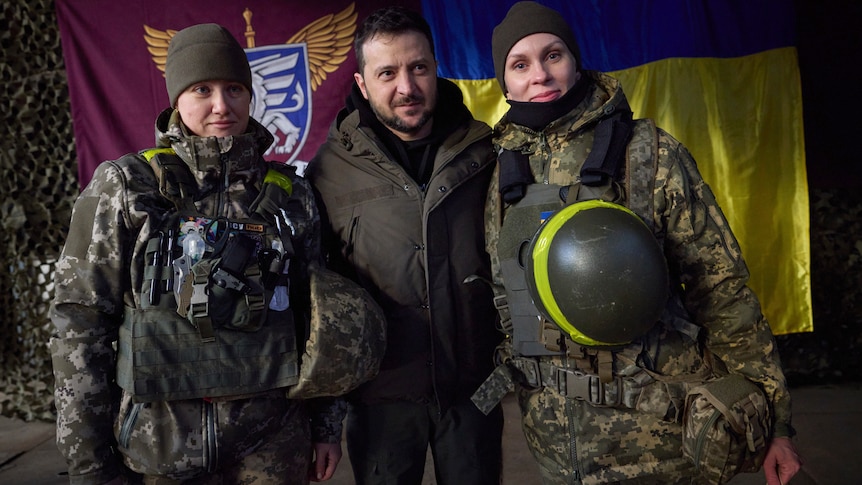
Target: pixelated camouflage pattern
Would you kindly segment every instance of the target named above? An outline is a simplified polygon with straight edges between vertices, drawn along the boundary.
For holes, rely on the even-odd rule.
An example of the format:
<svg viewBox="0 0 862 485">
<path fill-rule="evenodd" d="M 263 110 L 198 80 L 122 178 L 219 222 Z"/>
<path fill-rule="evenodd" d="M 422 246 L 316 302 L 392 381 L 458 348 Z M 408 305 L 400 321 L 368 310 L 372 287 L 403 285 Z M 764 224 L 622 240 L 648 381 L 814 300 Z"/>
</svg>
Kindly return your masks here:
<svg viewBox="0 0 862 485">
<path fill-rule="evenodd" d="M 311 299 L 311 316 L 309 337 L 305 343 L 305 350 L 301 358 L 299 382 L 288 391 L 291 398 L 306 398 L 344 395 L 377 375 L 386 347 L 386 321 L 382 310 L 365 289 L 348 278 L 314 264 L 309 270 Z"/>
<path fill-rule="evenodd" d="M 148 164 L 135 154 L 101 164 L 75 203 L 68 238 L 55 270 L 56 291 L 50 314 L 55 332 L 51 342 L 57 413 L 57 443 L 68 464 L 71 483 L 102 483 L 118 475 L 123 467 L 114 430 L 128 417 L 118 409 L 120 391 L 115 384 L 115 347 L 125 308 L 141 308 L 144 256 L 147 242 L 175 207 L 160 195 L 157 182 Z M 159 147 L 173 147 L 191 168 L 199 188 L 198 210 L 205 217 L 249 218 L 248 208 L 256 196 L 267 165 L 259 156 L 271 141 L 271 135 L 252 119 L 249 133 L 223 140 L 184 136 L 177 115 L 168 109 L 157 120 Z M 202 458 L 194 455 L 203 446 L 198 441 L 203 423 L 200 400 L 151 403 L 142 406 L 131 430 L 133 436 L 159 437 L 159 470 L 190 475 Z M 213 405 L 219 447 L 227 456 L 246 453 L 281 432 L 278 428 L 261 429 L 262 422 L 282 419 L 290 406 L 284 389 L 277 391 L 277 398 L 250 398 L 221 401 Z M 309 184 L 298 177 L 294 184 L 294 194 L 308 213 L 304 256 L 310 261 L 320 260 L 319 218 Z M 316 441 L 336 442 L 340 437 L 344 405 L 332 400 L 312 413 L 312 438 Z M 128 403 L 131 396 L 123 395 L 123 403 Z"/>
<path fill-rule="evenodd" d="M 651 185 L 653 214 L 644 217 L 664 249 L 674 284 L 663 321 L 641 340 L 629 346 L 653 372 L 669 377 L 698 372 L 714 361 L 715 372 L 731 372 L 744 375 L 763 387 L 774 411 L 774 436 L 790 435 L 790 398 L 771 331 L 760 310 L 759 301 L 747 285 L 748 271 L 737 242 L 709 187 L 703 180 L 689 151 L 670 135 L 659 129 L 657 172 Z M 521 386 L 518 392 L 524 418 L 523 425 L 531 450 L 543 467 L 543 478 L 549 483 L 600 483 L 625 479 L 645 480 L 649 483 L 670 483 L 691 473 L 691 464 L 681 457 L 681 427 L 676 423 L 663 421 L 650 414 L 623 409 L 601 408 L 566 398 L 550 387 L 531 392 Z M 584 102 L 539 133 L 503 118 L 495 128 L 495 147 L 528 153 L 535 182 L 568 185 L 579 182 L 579 170 L 593 143 L 595 122 L 626 101 L 618 81 L 605 74 L 586 71 L 594 82 Z M 492 258 L 494 283 L 503 285 L 496 245 L 505 211 L 498 190 L 498 177 L 493 177 L 486 208 L 486 243 Z M 553 357 L 561 367 L 573 368 L 577 364 L 568 357 Z M 693 323 L 700 332 L 687 330 Z"/>
<path fill-rule="evenodd" d="M 681 426 L 635 410 L 593 407 L 585 402 L 566 398 L 547 387 L 532 390 L 519 386 L 517 396 L 522 413 L 522 427 L 530 450 L 538 463 L 543 483 L 552 484 L 648 483 L 657 484 L 691 483 L 695 466 L 681 455 Z"/>
<path fill-rule="evenodd" d="M 274 390 L 251 398 L 234 401 L 214 400 L 210 402 L 202 400 L 187 400 L 170 402 L 134 403 L 127 394 L 123 397 L 120 408 L 120 418 L 115 425 L 115 433 L 118 437 L 118 448 L 128 469 L 138 474 L 175 480 L 191 480 L 208 483 L 215 477 L 227 478 L 231 473 L 267 479 L 263 483 L 293 483 L 306 475 L 311 457 L 309 420 L 303 402 L 284 399 L 284 390 Z M 243 466 L 256 461 L 254 469 Z"/>
<path fill-rule="evenodd" d="M 694 464 L 700 475 L 716 485 L 726 483 L 739 473 L 757 471 L 762 465 L 766 452 L 767 438 L 766 433 L 770 424 L 769 406 L 764 394 L 756 384 L 736 374 L 730 374 L 692 389 L 688 396 L 683 421 L 683 452 Z"/>
</svg>

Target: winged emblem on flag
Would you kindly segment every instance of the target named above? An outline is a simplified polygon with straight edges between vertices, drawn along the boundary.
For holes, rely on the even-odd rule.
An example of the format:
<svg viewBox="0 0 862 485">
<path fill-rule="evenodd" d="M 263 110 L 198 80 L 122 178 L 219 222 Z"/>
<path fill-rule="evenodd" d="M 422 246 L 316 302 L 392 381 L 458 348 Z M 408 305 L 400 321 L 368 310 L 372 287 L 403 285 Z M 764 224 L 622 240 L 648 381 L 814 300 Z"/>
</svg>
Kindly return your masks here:
<svg viewBox="0 0 862 485">
<path fill-rule="evenodd" d="M 304 144 L 309 130 L 311 118 L 311 92 L 317 90 L 326 79 L 328 74 L 334 72 L 346 59 L 352 45 L 357 16 L 353 2 L 340 12 L 326 15 L 311 23 L 292 36 L 283 44 L 255 47 L 255 32 L 251 24 L 252 12 L 247 8 L 243 13 L 246 23 L 245 37 L 247 46 L 245 50 L 252 72 L 253 93 L 251 115 L 268 129 L 276 139 L 265 155 L 276 155 L 288 164 L 294 160 Z M 168 47 L 171 39 L 178 31 L 172 29 L 160 30 L 144 24 L 144 39 L 155 66 L 164 73 Z"/>
</svg>

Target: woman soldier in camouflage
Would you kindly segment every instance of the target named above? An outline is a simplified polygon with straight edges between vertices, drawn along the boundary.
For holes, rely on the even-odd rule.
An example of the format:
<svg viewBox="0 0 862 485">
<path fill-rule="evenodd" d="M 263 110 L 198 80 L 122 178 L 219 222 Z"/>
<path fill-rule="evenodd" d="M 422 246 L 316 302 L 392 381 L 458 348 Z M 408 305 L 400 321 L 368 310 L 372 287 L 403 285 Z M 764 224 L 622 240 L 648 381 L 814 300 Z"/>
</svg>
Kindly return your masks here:
<svg viewBox="0 0 862 485">
<path fill-rule="evenodd" d="M 319 261 L 319 218 L 309 186 L 289 169 L 261 158 L 274 138 L 250 116 L 251 74 L 245 52 L 227 30 L 216 24 L 201 24 L 179 31 L 168 46 L 166 82 L 171 105 L 156 121 L 158 147 L 101 164 L 75 204 L 68 239 L 56 269 L 56 292 L 51 314 L 56 333 L 51 341 L 56 386 L 57 444 L 67 459 L 71 483 L 253 483 L 303 483 L 331 478 L 340 457 L 342 403 L 334 398 L 303 401 L 288 398 L 287 389 L 297 383 L 298 361 L 297 342 L 307 305 L 307 268 Z"/>
<path fill-rule="evenodd" d="M 745 456 L 746 466 L 763 464 L 769 485 L 785 484 L 799 469 L 801 462 L 791 441 L 790 399 L 772 335 L 755 296 L 746 284 L 749 274 L 728 224 L 687 149 L 648 120 L 634 120 L 618 81 L 602 73 L 583 70 L 576 38 L 560 14 L 535 2 L 518 2 L 493 32 L 492 47 L 496 76 L 511 107 L 494 129 L 499 164 L 489 192 L 487 242 L 494 266 L 495 283 L 506 286 L 500 295 L 503 324 L 510 337 L 499 356 L 505 363 L 474 399 L 485 406 L 514 385 L 523 415 L 522 425 L 530 448 L 539 463 L 544 483 L 575 484 L 620 483 L 722 483 L 742 468 L 739 463 L 710 470 L 683 454 L 691 429 L 682 427 L 683 416 L 696 417 L 697 409 L 684 405 L 702 383 L 727 382 L 758 389 L 745 397 L 760 412 L 751 414 L 749 435 L 755 456 Z M 646 254 L 649 245 L 656 246 L 664 273 L 625 284 L 621 273 L 616 284 L 599 283 L 601 261 L 587 258 L 572 270 L 562 288 L 584 312 L 577 318 L 532 305 L 560 288 L 532 288 L 530 281 L 553 285 L 560 267 L 549 262 L 543 275 L 522 270 L 526 256 L 519 242 L 531 239 L 549 211 L 570 215 L 569 207 L 584 200 L 599 206 L 599 200 L 633 212 L 638 225 L 650 231 L 647 245 L 616 254 L 619 258 Z M 599 224 L 605 242 L 595 247 L 600 253 L 626 234 L 609 219 Z M 628 307 L 638 294 L 658 290 L 657 308 Z M 569 265 L 576 255 L 554 253 L 556 240 L 552 236 L 548 257 Z M 569 220 L 551 227 L 580 231 L 573 214 Z M 623 318 L 609 324 L 611 313 L 624 308 Z M 562 236 L 563 248 L 582 242 Z M 599 287 L 595 297 L 583 296 Z"/>
</svg>

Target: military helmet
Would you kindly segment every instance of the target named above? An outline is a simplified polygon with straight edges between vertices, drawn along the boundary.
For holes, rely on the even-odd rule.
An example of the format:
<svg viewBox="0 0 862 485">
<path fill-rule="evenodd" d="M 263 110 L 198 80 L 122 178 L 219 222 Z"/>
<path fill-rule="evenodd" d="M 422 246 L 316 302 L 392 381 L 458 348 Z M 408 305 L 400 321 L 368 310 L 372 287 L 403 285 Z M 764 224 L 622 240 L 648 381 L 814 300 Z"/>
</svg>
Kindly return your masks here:
<svg viewBox="0 0 862 485">
<path fill-rule="evenodd" d="M 383 311 L 367 291 L 351 280 L 319 265 L 313 264 L 309 267 L 311 308 L 309 332 L 301 358 L 298 383 L 287 391 L 290 398 L 299 399 L 343 395 L 375 377 L 379 370 L 386 349 L 386 321 Z"/>
<path fill-rule="evenodd" d="M 667 265 L 660 246 L 651 231 L 640 218 L 624 206 L 599 200 L 588 200 L 566 206 L 544 221 L 529 244 L 523 258 L 528 291 L 541 315 L 556 324 L 577 343 L 587 346 L 608 346 L 623 345 L 646 333 L 658 319 L 666 303 L 669 279 Z"/>
</svg>

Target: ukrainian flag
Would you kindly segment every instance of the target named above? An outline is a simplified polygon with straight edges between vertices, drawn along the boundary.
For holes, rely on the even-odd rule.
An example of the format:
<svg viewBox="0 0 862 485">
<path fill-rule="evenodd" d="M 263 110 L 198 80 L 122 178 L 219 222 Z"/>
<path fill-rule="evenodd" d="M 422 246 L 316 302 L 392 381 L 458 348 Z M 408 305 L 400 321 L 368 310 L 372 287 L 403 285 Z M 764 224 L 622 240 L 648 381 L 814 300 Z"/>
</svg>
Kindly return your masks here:
<svg viewBox="0 0 862 485">
<path fill-rule="evenodd" d="M 712 187 L 739 240 L 751 273 L 750 285 L 758 295 L 775 334 L 813 331 L 810 278 L 809 216 L 802 117 L 802 99 L 795 41 L 795 14 L 792 0 L 735 0 L 713 1 L 670 0 L 548 0 L 540 2 L 562 13 L 579 41 L 584 68 L 606 72 L 620 80 L 636 117 L 649 117 L 685 144 L 694 155 L 703 176 Z M 440 75 L 458 83 L 474 116 L 493 126 L 508 109 L 495 78 L 491 56 L 491 33 L 515 1 L 469 0 L 423 0 L 423 12 L 432 27 Z"/>
</svg>

